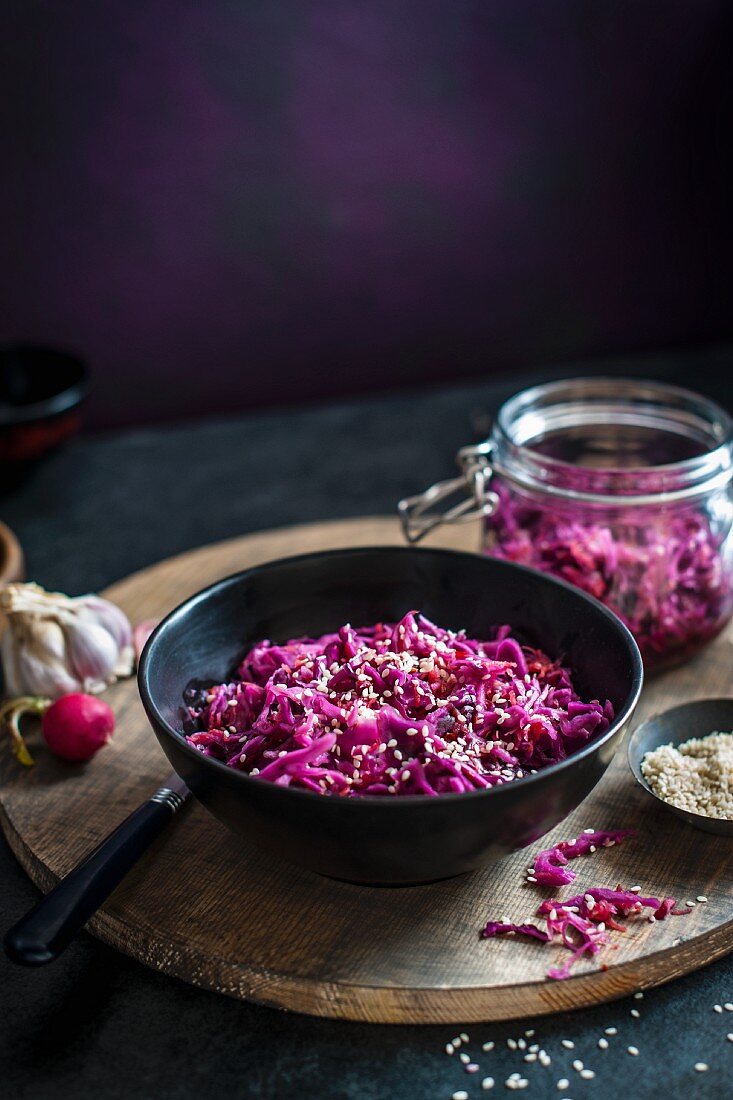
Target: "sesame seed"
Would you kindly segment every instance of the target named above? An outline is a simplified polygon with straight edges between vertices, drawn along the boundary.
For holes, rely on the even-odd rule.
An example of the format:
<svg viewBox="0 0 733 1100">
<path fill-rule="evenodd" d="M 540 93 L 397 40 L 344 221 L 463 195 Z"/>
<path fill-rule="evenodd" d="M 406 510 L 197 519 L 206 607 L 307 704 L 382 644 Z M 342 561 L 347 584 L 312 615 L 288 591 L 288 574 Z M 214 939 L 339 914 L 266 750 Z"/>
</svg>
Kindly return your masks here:
<svg viewBox="0 0 733 1100">
<path fill-rule="evenodd" d="M 604 1029 L 606 1035 L 613 1036 L 618 1034 L 617 1028 L 613 1027 L 608 1027 Z"/>
<path fill-rule="evenodd" d="M 535 1034 L 535 1029 L 528 1029 L 530 1030 L 526 1030 L 524 1034 L 528 1038 L 532 1038 Z"/>
<path fill-rule="evenodd" d="M 726 1034 L 726 1038 L 729 1042 L 733 1043 L 733 1032 Z"/>
<path fill-rule="evenodd" d="M 452 1100 L 468 1100 L 468 1093 L 462 1090 L 452 1093 Z"/>
<path fill-rule="evenodd" d="M 645 994 L 641 991 L 637 991 L 634 995 L 634 999 L 639 1000 L 643 999 L 644 995 Z"/>
<path fill-rule="evenodd" d="M 506 1042 L 507 1047 L 512 1050 L 517 1050 L 517 1043 L 515 1039 L 509 1038 Z"/>
<path fill-rule="evenodd" d="M 486 1052 L 494 1050 L 495 1045 L 494 1041 L 488 1041 L 482 1044 L 482 1050 Z"/>
<path fill-rule="evenodd" d="M 446 1054 L 451 1055 L 453 1054 L 455 1049 L 452 1043 L 447 1043 L 445 1047 L 445 1050 Z"/>
<path fill-rule="evenodd" d="M 532 1063 L 536 1062 L 538 1057 L 536 1052 L 529 1052 L 524 1055 L 524 1061 L 528 1063 Z"/>
<path fill-rule="evenodd" d="M 517 1046 L 519 1050 L 525 1050 L 527 1047 L 526 1041 L 523 1037 L 517 1040 Z"/>
<path fill-rule="evenodd" d="M 634 1046 L 630 1046 L 626 1049 L 628 1053 L 633 1056 L 639 1056 L 639 1049 Z"/>
<path fill-rule="evenodd" d="M 564 1038 L 561 1042 L 562 1046 L 569 1050 L 574 1049 L 574 1045 L 575 1045 L 573 1041 Z"/>
<path fill-rule="evenodd" d="M 630 1010 L 630 1015 L 634 1018 L 639 1019 L 641 1014 L 640 1014 L 639 1010 L 638 1010 L 634 1008 Z"/>
<path fill-rule="evenodd" d="M 460 1061 L 465 1065 L 469 1064 L 471 1060 L 469 1055 L 464 1052 L 460 1052 L 459 1057 Z"/>
<path fill-rule="evenodd" d="M 713 1007 L 714 1012 L 718 1013 L 722 1013 L 724 1011 L 722 1005 L 716 1003 Z"/>
<path fill-rule="evenodd" d="M 641 886 L 639 885 L 635 885 L 630 887 L 630 892 L 637 894 L 641 892 Z"/>
<path fill-rule="evenodd" d="M 707 896 L 703 895 L 698 895 L 696 899 L 698 903 L 706 903 L 708 900 Z"/>
<path fill-rule="evenodd" d="M 398 743 L 396 739 L 392 738 L 387 743 L 387 747 L 390 748 L 394 748 L 396 747 Z"/>
<path fill-rule="evenodd" d="M 709 1068 L 708 1064 L 703 1062 L 697 1062 L 693 1065 L 696 1072 L 706 1072 Z"/>
<path fill-rule="evenodd" d="M 689 907 L 694 907 L 696 903 L 692 900 L 688 900 L 684 903 Z"/>
<path fill-rule="evenodd" d="M 580 1073 L 581 1078 L 589 1080 L 595 1078 L 595 1072 L 589 1069 L 583 1069 Z"/>
<path fill-rule="evenodd" d="M 539 1052 L 538 1057 L 540 1064 L 544 1067 L 548 1067 L 551 1063 L 551 1059 L 549 1055 L 543 1050 Z"/>
<path fill-rule="evenodd" d="M 462 1039 L 461 1041 L 460 1035 L 452 1040 L 452 1044 L 456 1049 L 460 1047 Z"/>
<path fill-rule="evenodd" d="M 733 1012 L 733 1002 L 726 1002 L 724 1005 L 725 1010 L 729 1012 Z"/>
<path fill-rule="evenodd" d="M 465 1066 L 465 1072 L 471 1074 L 479 1072 L 479 1065 L 475 1063 L 470 1063 Z"/>
<path fill-rule="evenodd" d="M 569 1088 L 569 1080 L 566 1078 L 562 1078 L 557 1081 L 556 1088 L 559 1090 L 563 1090 Z"/>
<path fill-rule="evenodd" d="M 597 1043 L 598 1048 L 603 1050 L 608 1049 L 609 1045 L 607 1038 L 600 1038 Z"/>
<path fill-rule="evenodd" d="M 575 1059 L 572 1063 L 572 1067 L 578 1072 L 582 1071 L 584 1067 L 584 1063 L 579 1059 Z"/>
<path fill-rule="evenodd" d="M 469 1037 L 467 1033 L 460 1033 L 460 1037 L 461 1041 L 465 1043 L 469 1042 Z"/>
<path fill-rule="evenodd" d="M 483 1078 L 481 1084 L 481 1088 L 488 1091 L 493 1087 L 495 1082 L 493 1077 L 488 1076 Z"/>
</svg>

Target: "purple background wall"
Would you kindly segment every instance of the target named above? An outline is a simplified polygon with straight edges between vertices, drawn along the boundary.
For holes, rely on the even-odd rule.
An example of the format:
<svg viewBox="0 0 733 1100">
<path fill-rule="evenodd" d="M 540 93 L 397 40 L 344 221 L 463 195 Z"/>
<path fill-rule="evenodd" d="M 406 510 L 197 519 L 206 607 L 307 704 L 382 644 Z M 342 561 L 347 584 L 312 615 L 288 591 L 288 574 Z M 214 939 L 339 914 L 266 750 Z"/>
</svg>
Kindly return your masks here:
<svg viewBox="0 0 733 1100">
<path fill-rule="evenodd" d="M 91 417 L 98 424 L 144 421 L 496 372 L 576 356 L 718 339 L 732 332 L 721 221 L 731 190 L 720 160 L 728 130 L 729 6 L 724 0 L 563 0 L 437 0 L 257 2 L 162 0 L 54 3 L 6 2 L 0 71 L 5 156 L 0 237 L 9 248 L 0 279 L 0 336 L 71 346 L 90 358 L 98 379 Z"/>
</svg>

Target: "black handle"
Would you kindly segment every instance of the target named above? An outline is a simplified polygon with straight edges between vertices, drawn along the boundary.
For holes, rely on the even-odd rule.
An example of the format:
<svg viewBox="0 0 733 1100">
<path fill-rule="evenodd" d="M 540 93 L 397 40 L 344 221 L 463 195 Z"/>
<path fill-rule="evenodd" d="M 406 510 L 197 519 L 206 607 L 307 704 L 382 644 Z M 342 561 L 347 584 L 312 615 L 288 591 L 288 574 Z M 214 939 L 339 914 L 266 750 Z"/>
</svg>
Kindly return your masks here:
<svg viewBox="0 0 733 1100">
<path fill-rule="evenodd" d="M 67 876 L 27 914 L 8 931 L 4 940 L 5 951 L 12 961 L 29 966 L 39 966 L 54 960 L 61 953 L 165 827 L 178 807 L 170 802 L 151 799 L 138 808 L 77 867 Z"/>
</svg>

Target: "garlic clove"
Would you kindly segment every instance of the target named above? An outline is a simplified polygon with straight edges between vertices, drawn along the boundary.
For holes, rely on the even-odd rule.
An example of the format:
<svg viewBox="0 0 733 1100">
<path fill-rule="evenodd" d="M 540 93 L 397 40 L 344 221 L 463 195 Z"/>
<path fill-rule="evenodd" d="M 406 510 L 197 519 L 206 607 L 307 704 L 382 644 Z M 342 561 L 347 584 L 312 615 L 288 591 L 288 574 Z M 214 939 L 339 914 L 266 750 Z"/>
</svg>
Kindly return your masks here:
<svg viewBox="0 0 733 1100">
<path fill-rule="evenodd" d="M 133 631 L 130 623 L 123 611 L 114 604 L 104 598 L 94 595 L 87 595 L 71 600 L 77 610 L 85 620 L 90 617 L 105 629 L 114 639 L 119 649 L 124 649 L 133 645 Z"/>
<path fill-rule="evenodd" d="M 8 627 L 4 632 L 0 641 L 0 656 L 2 660 L 5 693 L 9 696 L 16 696 L 23 694 L 17 664 L 17 649 L 12 630 Z"/>
<path fill-rule="evenodd" d="M 66 663 L 53 654 L 54 647 L 49 647 L 38 643 L 18 646 L 16 652 L 17 683 L 14 690 L 8 689 L 9 694 L 24 694 L 45 696 L 54 698 L 67 693 L 80 690 L 80 683 L 67 668 Z M 46 623 L 42 632 L 48 637 L 62 632 L 56 624 Z"/>
<path fill-rule="evenodd" d="M 115 679 L 115 669 L 119 653 L 115 640 L 104 628 L 91 621 L 75 618 L 65 623 L 65 632 L 71 666 L 84 691 L 98 692 Z"/>
</svg>

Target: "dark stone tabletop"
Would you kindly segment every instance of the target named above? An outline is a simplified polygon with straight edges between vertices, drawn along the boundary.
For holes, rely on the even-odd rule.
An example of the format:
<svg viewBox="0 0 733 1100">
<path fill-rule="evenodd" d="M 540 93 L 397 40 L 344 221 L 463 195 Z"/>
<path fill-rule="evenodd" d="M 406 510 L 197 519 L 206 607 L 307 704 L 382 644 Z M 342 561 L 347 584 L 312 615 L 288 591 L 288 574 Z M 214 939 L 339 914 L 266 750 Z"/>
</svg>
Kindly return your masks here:
<svg viewBox="0 0 733 1100">
<path fill-rule="evenodd" d="M 733 1012 L 715 1013 L 713 1005 L 733 1001 L 733 958 L 632 1000 L 556 1017 L 472 1026 L 394 1027 L 333 1022 L 283 1013 L 204 992 L 157 973 L 82 935 L 54 965 L 30 972 L 0 961 L 0 1093 L 12 1100 L 104 1098 L 283 1097 L 447 1100 L 464 1089 L 469 1098 L 510 1095 L 504 1083 L 511 1072 L 525 1070 L 531 1084 L 520 1096 L 579 1100 L 629 1095 L 641 1100 L 730 1096 L 733 1077 Z M 130 572 L 188 548 L 272 526 L 392 511 L 396 499 L 450 473 L 458 446 L 485 434 L 490 414 L 504 397 L 535 377 L 502 382 L 216 420 L 203 408 L 201 422 L 104 436 L 82 436 L 55 455 L 24 484 L 0 500 L 0 517 L 15 530 L 25 549 L 29 579 L 72 593 L 99 589 Z M 729 348 L 593 366 L 592 370 L 660 377 L 693 385 L 727 402 Z M 37 893 L 2 841 L 0 845 L 0 924 L 5 928 L 33 903 Z M 526 1065 L 505 1043 L 529 1030 L 552 1057 L 552 1066 Z M 470 1077 L 443 1047 L 464 1029 L 482 1072 Z M 570 1065 L 576 1057 L 597 1072 L 594 1080 L 581 1080 Z M 608 1050 L 599 1050 L 596 1042 L 608 1025 L 619 1029 Z M 489 1074 L 497 1080 L 492 1092 L 482 1092 L 480 1080 Z M 496 1041 L 494 1052 L 481 1052 L 486 1040 Z M 708 1073 L 693 1070 L 698 1060 L 709 1064 Z M 555 1088 L 562 1076 L 571 1079 L 568 1089 Z M 625 1052 L 631 1043 L 641 1050 L 637 1058 Z M 561 1038 L 575 1042 L 573 1052 L 562 1047 Z"/>
</svg>

